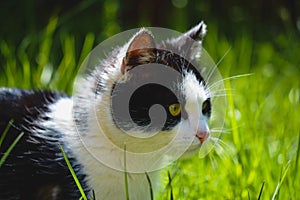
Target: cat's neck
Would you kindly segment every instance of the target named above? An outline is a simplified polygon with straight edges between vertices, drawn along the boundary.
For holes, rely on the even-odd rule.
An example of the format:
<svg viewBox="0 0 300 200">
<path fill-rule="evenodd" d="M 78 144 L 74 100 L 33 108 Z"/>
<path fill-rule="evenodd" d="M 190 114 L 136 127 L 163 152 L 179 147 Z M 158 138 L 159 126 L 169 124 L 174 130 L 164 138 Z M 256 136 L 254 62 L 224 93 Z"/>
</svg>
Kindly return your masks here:
<svg viewBox="0 0 300 200">
<path fill-rule="evenodd" d="M 68 144 L 68 148 L 73 150 L 72 152 L 82 166 L 84 171 L 87 175 L 87 180 L 91 188 L 95 192 L 95 196 L 100 199 L 122 199 L 125 195 L 125 183 L 124 176 L 125 172 L 121 170 L 124 166 L 124 154 L 108 141 L 104 138 L 102 133 L 99 133 L 98 123 L 95 118 L 89 117 L 89 128 L 76 128 L 76 123 L 73 117 L 72 111 L 73 107 L 73 103 L 72 99 L 68 99 L 66 98 L 59 101 L 51 107 L 51 111 L 48 115 L 51 120 L 47 121 L 44 125 L 58 130 L 64 134 L 64 139 Z M 145 173 L 128 173 L 129 192 L 133 199 L 145 199 L 145 197 L 150 197 L 148 181 Z M 157 172 L 149 173 L 153 184 L 157 182 L 158 174 Z M 89 130 L 89 133 L 78 133 L 79 129 L 84 130 Z M 114 169 L 118 165 L 120 169 Z M 135 163 L 136 165 L 140 165 L 142 163 Z M 66 149 L 66 153 L 69 153 L 68 149 Z M 62 114 L 61 110 L 65 111 Z M 153 185 L 154 189 L 157 186 Z M 104 193 L 105 190 L 109 193 Z M 112 187 L 116 189 L 111 190 Z M 102 130 L 103 131 L 109 131 L 107 130 Z M 99 159 L 101 157 L 104 159 Z"/>
</svg>

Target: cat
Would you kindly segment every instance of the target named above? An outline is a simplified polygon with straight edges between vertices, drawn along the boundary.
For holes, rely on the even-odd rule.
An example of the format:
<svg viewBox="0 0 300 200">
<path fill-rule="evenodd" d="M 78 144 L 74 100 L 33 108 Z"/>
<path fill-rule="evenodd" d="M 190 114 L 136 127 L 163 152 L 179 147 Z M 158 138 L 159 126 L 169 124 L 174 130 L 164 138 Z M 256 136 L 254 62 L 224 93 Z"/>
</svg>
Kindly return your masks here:
<svg viewBox="0 0 300 200">
<path fill-rule="evenodd" d="M 201 146 L 210 139 L 210 131 L 208 124 L 212 110 L 211 94 L 201 73 L 197 68 L 197 59 L 201 58 L 202 41 L 206 33 L 206 26 L 204 22 L 200 23 L 179 37 L 157 43 L 149 30 L 142 28 L 124 45 L 113 50 L 94 70 L 90 75 L 79 82 L 78 95 L 71 97 L 63 93 L 51 91 L 38 91 L 0 88 L 0 134 L 4 133 L 9 123 L 11 124 L 1 146 L 0 156 L 2 156 L 19 134 L 25 133 L 0 168 L 0 199 L 79 199 L 81 194 L 70 172 L 59 146 L 64 150 L 85 193 L 92 199 L 94 194 L 97 199 L 126 199 L 125 171 L 128 179 L 128 194 L 131 199 L 150 199 L 150 193 L 149 186 L 145 172 L 149 174 L 154 190 L 158 187 L 159 177 L 158 169 L 164 167 L 164 158 L 171 154 L 177 158 L 183 150 L 187 154 L 197 152 Z M 172 148 L 152 155 L 155 150 L 159 151 L 172 142 Z M 127 103 L 125 100 L 131 88 L 133 90 Z M 147 83 L 140 87 L 136 88 L 136 84 Z"/>
</svg>

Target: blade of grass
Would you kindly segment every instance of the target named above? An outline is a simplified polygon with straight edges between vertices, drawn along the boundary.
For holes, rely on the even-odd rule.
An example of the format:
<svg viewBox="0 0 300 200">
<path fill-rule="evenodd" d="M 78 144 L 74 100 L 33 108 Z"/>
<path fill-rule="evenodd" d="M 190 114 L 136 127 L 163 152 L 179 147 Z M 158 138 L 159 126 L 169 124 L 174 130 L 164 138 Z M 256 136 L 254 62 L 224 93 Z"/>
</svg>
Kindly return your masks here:
<svg viewBox="0 0 300 200">
<path fill-rule="evenodd" d="M 11 119 L 5 129 L 1 136 L 0 141 L 0 147 L 3 141 L 6 136 L 7 133 L 14 121 L 15 120 Z"/>
<path fill-rule="evenodd" d="M 290 166 L 290 161 L 288 161 L 287 166 L 286 164 L 284 171 L 283 169 L 283 174 L 281 173 L 279 182 L 278 183 L 274 192 L 273 197 L 272 195 L 272 200 L 275 200 L 277 198 L 278 200 L 278 196 L 280 189 L 280 188 L 286 176 Z"/>
<path fill-rule="evenodd" d="M 168 179 L 169 183 L 168 181 L 168 186 L 170 189 L 170 200 L 174 200 L 173 194 L 172 183 L 172 177 L 170 173 L 170 171 L 168 171 Z"/>
<path fill-rule="evenodd" d="M 32 74 L 31 73 L 31 67 L 30 59 L 26 50 L 29 44 L 27 41 L 28 41 L 28 38 L 24 38 L 21 44 L 18 48 L 18 52 L 17 54 L 23 70 L 22 77 L 22 86 L 24 86 L 24 88 L 28 88 L 32 87 L 30 78 Z"/>
<path fill-rule="evenodd" d="M 235 114 L 235 110 L 233 97 L 232 92 L 231 90 L 228 90 L 228 94 L 227 97 L 229 109 L 231 113 L 232 116 L 230 118 L 231 122 L 232 130 L 233 141 L 237 148 L 237 151 L 241 150 L 240 149 L 240 144 L 241 144 L 239 136 L 239 131 L 237 127 L 238 127 Z M 225 84 L 226 88 L 231 88 L 231 86 L 230 81 L 226 81 Z"/>
<path fill-rule="evenodd" d="M 24 135 L 23 131 L 22 133 L 18 135 L 18 136 L 10 146 L 8 149 L 1 158 L 0 161 L 0 168 L 10 153 L 22 137 Z"/>
<path fill-rule="evenodd" d="M 293 177 L 297 177 L 299 169 L 298 167 L 299 165 L 300 149 L 300 132 L 299 130 L 298 141 L 297 152 L 296 156 L 295 171 L 295 176 Z M 1 146 L 1 142 L 0 144 Z M 296 181 L 295 182 L 296 184 Z"/>
<path fill-rule="evenodd" d="M 15 48 L 15 47 L 10 45 L 4 40 L 2 40 L 0 44 L 0 53 L 4 56 L 4 60 L 6 60 L 4 71 L 5 76 L 8 77 L 6 80 L 7 81 L 6 85 L 9 86 L 15 86 L 16 84 L 16 82 L 14 78 L 9 78 L 10 77 L 14 77 L 18 75 L 16 70 L 17 68 L 17 59 L 15 59 L 15 54 L 14 56 Z"/>
<path fill-rule="evenodd" d="M 68 158 L 67 157 L 61 145 L 59 145 L 59 147 L 62 153 L 66 163 L 69 169 L 76 184 L 82 196 L 82 198 L 83 200 L 87 200 L 87 198 L 81 185 L 71 165 Z"/>
<path fill-rule="evenodd" d="M 250 200 L 251 199 L 249 190 L 248 189 L 247 194 L 248 200 Z"/>
<path fill-rule="evenodd" d="M 94 189 L 93 191 L 92 189 L 92 196 L 93 198 L 91 199 L 96 200 L 95 193 Z"/>
<path fill-rule="evenodd" d="M 258 200 L 262 199 L 261 198 L 261 197 L 263 190 L 265 182 L 263 182 L 261 187 L 260 192 L 258 198 Z"/>
<path fill-rule="evenodd" d="M 56 71 L 52 80 L 51 81 L 50 87 L 58 86 L 58 89 L 63 91 L 67 91 L 68 87 L 73 81 L 61 81 L 64 80 L 69 80 L 73 79 L 72 76 L 74 76 L 73 73 L 74 70 L 76 65 L 75 57 L 75 39 L 73 36 L 67 35 L 62 37 L 64 38 L 63 39 L 61 44 L 63 52 L 63 57 Z M 63 79 L 61 78 L 64 77 Z"/>
<path fill-rule="evenodd" d="M 126 145 L 124 145 L 124 176 L 125 186 L 126 196 L 126 200 L 127 200 L 131 199 L 129 197 L 128 177 L 127 167 L 126 160 Z"/>
<path fill-rule="evenodd" d="M 149 185 L 150 193 L 150 199 L 153 200 L 154 199 L 153 192 L 152 184 L 148 173 L 146 172 L 145 172 L 147 180 Z"/>
<path fill-rule="evenodd" d="M 78 63 L 79 66 L 78 67 L 82 64 L 84 60 L 87 56 L 92 50 L 95 39 L 95 35 L 92 33 L 88 33 L 85 38 L 83 46 L 81 52 Z"/>
<path fill-rule="evenodd" d="M 41 44 L 37 61 L 38 62 L 38 66 L 35 73 L 34 71 L 34 75 L 35 75 L 34 79 L 36 82 L 34 86 L 39 86 L 41 74 L 42 74 L 44 68 L 47 64 L 49 60 L 50 56 L 50 51 L 52 47 L 53 39 L 53 35 L 55 31 L 57 26 L 58 18 L 57 16 L 52 16 L 49 21 L 44 33 L 43 39 Z"/>
</svg>

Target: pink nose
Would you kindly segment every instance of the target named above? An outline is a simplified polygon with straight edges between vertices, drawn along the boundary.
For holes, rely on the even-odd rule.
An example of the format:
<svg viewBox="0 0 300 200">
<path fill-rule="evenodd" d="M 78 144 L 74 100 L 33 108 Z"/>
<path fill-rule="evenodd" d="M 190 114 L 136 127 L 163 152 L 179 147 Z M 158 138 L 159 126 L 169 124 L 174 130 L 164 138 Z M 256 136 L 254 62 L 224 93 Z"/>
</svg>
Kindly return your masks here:
<svg viewBox="0 0 300 200">
<path fill-rule="evenodd" d="M 208 130 L 204 130 L 206 131 L 197 131 L 196 136 L 200 141 L 202 143 L 208 138 L 210 134 Z"/>
</svg>

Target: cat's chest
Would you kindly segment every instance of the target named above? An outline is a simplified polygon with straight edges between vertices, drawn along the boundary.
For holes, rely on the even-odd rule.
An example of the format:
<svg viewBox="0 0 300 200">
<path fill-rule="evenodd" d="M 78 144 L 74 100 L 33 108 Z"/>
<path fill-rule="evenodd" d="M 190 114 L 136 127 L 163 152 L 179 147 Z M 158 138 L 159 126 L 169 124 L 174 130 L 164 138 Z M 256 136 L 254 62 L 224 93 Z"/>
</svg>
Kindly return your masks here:
<svg viewBox="0 0 300 200">
<path fill-rule="evenodd" d="M 86 179 L 90 188 L 94 191 L 96 197 L 100 199 L 123 199 L 126 194 L 126 184 L 128 184 L 128 191 L 130 195 L 130 199 L 147 199 L 150 195 L 149 182 L 147 181 L 147 177 L 145 173 L 128 173 L 124 170 L 124 154 L 117 150 L 117 148 L 105 140 L 103 133 L 101 131 L 108 131 L 103 129 L 99 131 L 98 126 L 93 117 L 88 117 L 90 120 L 90 126 L 85 130 L 88 130 L 90 134 L 80 133 L 80 129 L 76 128 L 76 124 L 72 118 L 72 110 L 75 103 L 70 99 L 62 99 L 55 104 L 51 106 L 51 112 L 47 115 L 51 119 L 43 125 L 59 130 L 59 132 L 63 133 L 65 141 L 72 150 L 72 152 L 82 166 L 82 172 L 86 175 Z M 149 174 L 154 190 L 156 187 L 155 183 L 158 182 L 159 172 L 157 171 Z M 127 163 L 128 165 L 133 164 L 138 167 L 141 163 L 131 163 Z M 64 108 L 64 113 L 60 112 L 61 108 Z M 127 177 L 127 182 L 125 185 L 125 174 Z M 100 134 L 104 137 L 99 137 Z"/>
</svg>

